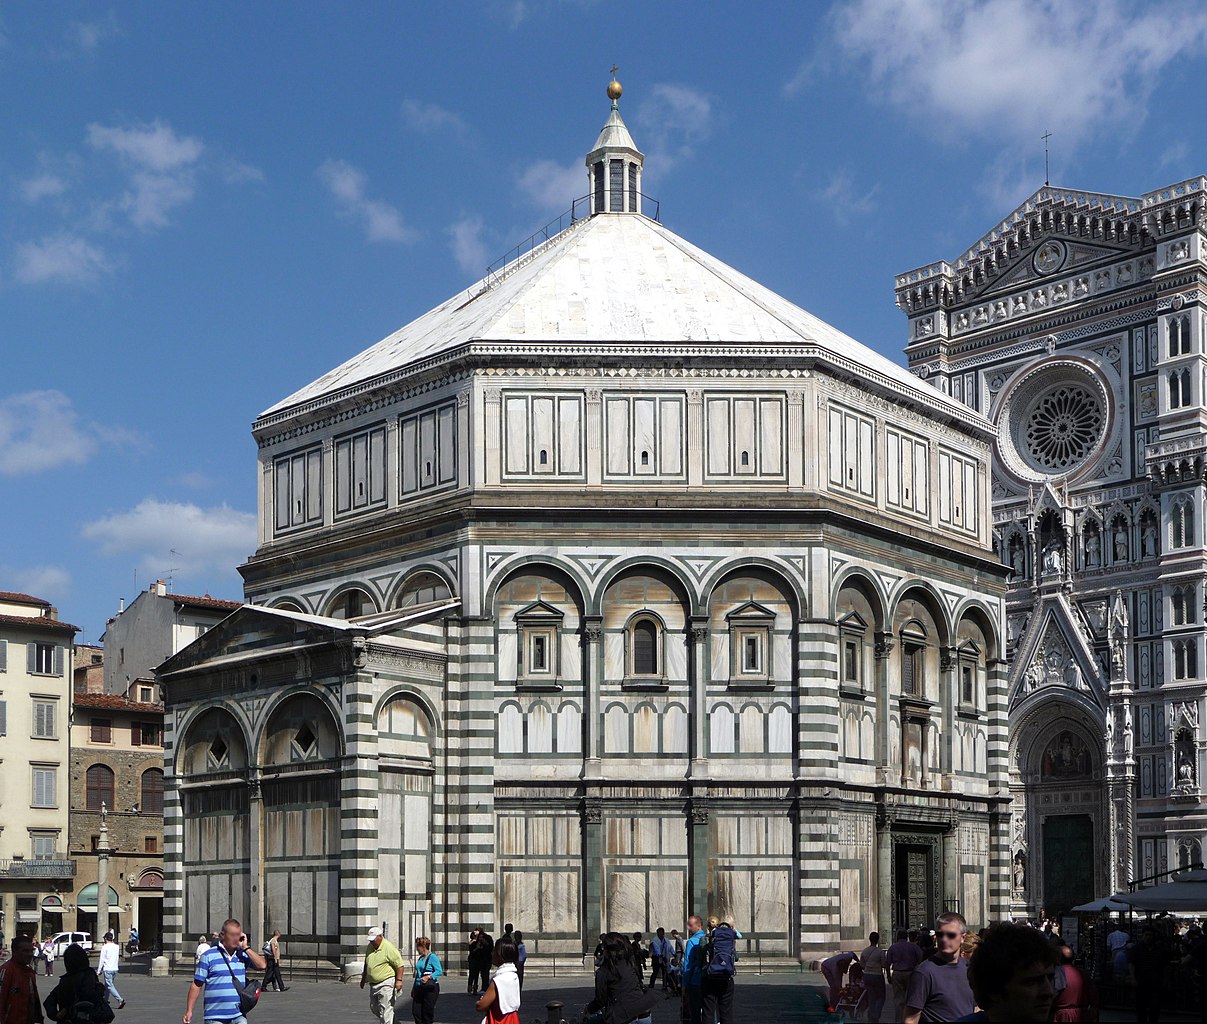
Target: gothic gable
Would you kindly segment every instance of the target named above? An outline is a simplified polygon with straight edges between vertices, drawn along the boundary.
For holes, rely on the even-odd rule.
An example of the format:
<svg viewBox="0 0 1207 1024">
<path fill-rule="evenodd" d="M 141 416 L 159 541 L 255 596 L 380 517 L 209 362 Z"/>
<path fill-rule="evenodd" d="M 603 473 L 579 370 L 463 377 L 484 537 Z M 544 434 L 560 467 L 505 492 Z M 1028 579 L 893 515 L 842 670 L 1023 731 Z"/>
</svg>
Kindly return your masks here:
<svg viewBox="0 0 1207 1024">
<path fill-rule="evenodd" d="M 1062 594 L 1045 599 L 1032 617 L 1030 626 L 1020 642 L 1013 660 L 1010 703 L 1011 711 L 1041 694 L 1050 694 L 1061 689 L 1099 707 L 1103 706 L 1107 680 L 1102 679 L 1101 668 L 1090 645 L 1089 629 Z"/>
<path fill-rule="evenodd" d="M 1095 242 L 1094 244 L 1071 239 L 1055 232 L 1047 232 L 1019 254 L 1002 273 L 967 291 L 965 295 L 969 302 L 1047 282 L 1055 275 L 1073 274 L 1100 264 L 1105 264 L 1130 255 L 1131 249 L 1127 245 L 1112 246 Z"/>
</svg>

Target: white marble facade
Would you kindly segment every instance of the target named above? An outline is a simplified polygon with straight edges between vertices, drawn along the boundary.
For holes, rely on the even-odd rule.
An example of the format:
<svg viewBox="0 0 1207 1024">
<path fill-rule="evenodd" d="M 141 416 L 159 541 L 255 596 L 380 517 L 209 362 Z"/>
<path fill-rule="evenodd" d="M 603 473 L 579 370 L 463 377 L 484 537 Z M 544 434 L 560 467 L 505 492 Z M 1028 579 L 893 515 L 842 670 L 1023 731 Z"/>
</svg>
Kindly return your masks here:
<svg viewBox="0 0 1207 1024">
<path fill-rule="evenodd" d="M 1010 684 L 1013 905 L 1016 914 L 1051 913 L 1200 858 L 1207 835 L 1207 809 L 1200 798 L 1203 757 L 1203 469 L 1207 420 L 1202 391 L 1204 319 L 1198 282 L 1203 275 L 1206 179 L 1194 178 L 1135 198 L 1044 187 L 959 258 L 903 274 L 897 280 L 898 303 L 910 318 L 908 361 L 914 373 L 992 419 L 997 429 L 993 478 L 994 543 L 1013 574 L 1006 612 Z"/>
<path fill-rule="evenodd" d="M 1004 573 L 990 544 L 990 423 L 974 411 L 704 253 L 633 208 L 641 158 L 615 108 L 587 164 L 593 214 L 267 411 L 255 423 L 261 474 L 260 548 L 243 570 L 249 606 L 163 668 L 173 749 L 193 749 L 210 713 L 239 741 L 254 793 L 218 767 L 172 775 L 179 797 L 168 813 L 168 874 L 186 889 L 200 868 L 179 815 L 202 784 L 222 785 L 255 822 L 271 802 L 300 811 L 339 806 L 339 842 L 319 865 L 340 877 L 338 929 L 305 937 L 322 956 L 355 957 L 365 927 L 381 920 L 403 941 L 423 930 L 449 949 L 469 927 L 514 921 L 535 957 L 589 954 L 600 931 L 681 927 L 688 912 L 722 912 L 740 923 L 750 952 L 773 958 L 807 956 L 956 906 L 981 923 L 1005 912 L 1009 896 L 1008 819 L 997 810 L 1006 778 L 1006 695 L 1002 640 Z M 283 765 L 258 740 L 287 700 L 321 699 L 339 740 L 321 755 L 296 730 Z M 277 920 L 249 866 L 248 911 L 254 924 Z M 169 902 L 169 930 L 187 931 L 189 908 Z M 266 835 L 252 830 L 246 861 L 255 866 Z M 325 782 L 287 789 L 281 780 L 299 772 Z"/>
</svg>

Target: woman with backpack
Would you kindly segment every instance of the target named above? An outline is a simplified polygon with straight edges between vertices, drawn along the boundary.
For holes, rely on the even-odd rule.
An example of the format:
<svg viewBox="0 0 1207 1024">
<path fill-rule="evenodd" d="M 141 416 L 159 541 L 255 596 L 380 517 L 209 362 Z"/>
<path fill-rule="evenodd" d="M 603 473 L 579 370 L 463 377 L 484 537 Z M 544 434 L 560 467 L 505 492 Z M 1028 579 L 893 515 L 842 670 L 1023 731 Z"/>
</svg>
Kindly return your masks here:
<svg viewBox="0 0 1207 1024">
<path fill-rule="evenodd" d="M 632 942 L 623 935 L 614 932 L 604 935 L 602 961 L 595 975 L 595 998 L 586 1006 L 586 1013 L 595 1015 L 600 1024 L 652 1024 L 651 1009 L 660 1000 L 658 994 L 644 989 L 640 979 Z"/>
<path fill-rule="evenodd" d="M 87 953 L 81 946 L 73 944 L 64 951 L 63 958 L 66 973 L 55 988 L 45 999 L 43 1004 L 49 1019 L 64 1024 L 110 1024 L 116 1017 L 107 999 L 106 990 L 91 968 Z"/>
<path fill-rule="evenodd" d="M 721 1024 L 733 1024 L 734 981 L 736 958 L 736 941 L 741 935 L 727 923 L 712 915 L 709 919 L 709 937 L 707 943 L 703 972 L 702 993 L 703 1020 L 710 1022 L 717 1021 Z"/>
</svg>

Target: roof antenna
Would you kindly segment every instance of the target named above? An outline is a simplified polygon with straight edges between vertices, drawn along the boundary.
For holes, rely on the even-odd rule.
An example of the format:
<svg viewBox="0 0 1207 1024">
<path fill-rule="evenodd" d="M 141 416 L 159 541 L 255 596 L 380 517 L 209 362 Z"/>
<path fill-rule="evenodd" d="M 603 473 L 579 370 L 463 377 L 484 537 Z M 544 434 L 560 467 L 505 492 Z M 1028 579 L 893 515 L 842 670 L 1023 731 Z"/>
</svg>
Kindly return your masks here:
<svg viewBox="0 0 1207 1024">
<path fill-rule="evenodd" d="M 1046 131 L 1042 137 L 1045 147 L 1045 186 L 1050 186 L 1049 159 L 1049 140 L 1052 136 L 1051 131 Z"/>
</svg>

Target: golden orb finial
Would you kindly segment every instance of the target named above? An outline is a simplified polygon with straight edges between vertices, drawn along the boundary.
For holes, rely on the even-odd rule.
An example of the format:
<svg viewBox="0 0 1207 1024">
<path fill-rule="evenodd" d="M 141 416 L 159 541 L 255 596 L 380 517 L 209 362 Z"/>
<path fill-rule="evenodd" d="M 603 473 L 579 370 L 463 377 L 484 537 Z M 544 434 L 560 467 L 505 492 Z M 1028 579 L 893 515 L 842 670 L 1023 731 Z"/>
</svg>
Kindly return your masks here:
<svg viewBox="0 0 1207 1024">
<path fill-rule="evenodd" d="M 614 64 L 611 70 L 612 78 L 607 88 L 607 94 L 610 100 L 614 103 L 622 96 L 622 87 L 615 77 L 618 66 Z"/>
</svg>

